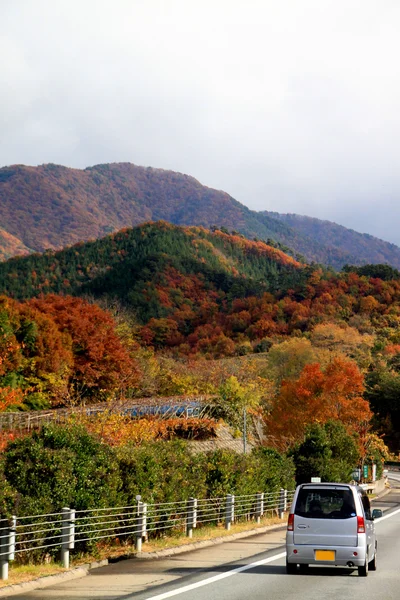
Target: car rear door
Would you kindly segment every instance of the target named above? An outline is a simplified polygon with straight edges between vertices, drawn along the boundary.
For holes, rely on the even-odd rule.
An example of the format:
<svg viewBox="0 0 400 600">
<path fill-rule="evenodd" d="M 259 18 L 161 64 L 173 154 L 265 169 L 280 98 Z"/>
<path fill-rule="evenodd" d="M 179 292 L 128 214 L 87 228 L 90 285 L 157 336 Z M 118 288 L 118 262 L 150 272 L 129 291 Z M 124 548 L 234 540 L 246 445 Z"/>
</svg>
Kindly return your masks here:
<svg viewBox="0 0 400 600">
<path fill-rule="evenodd" d="M 327 486 L 309 485 L 300 490 L 294 511 L 294 527 L 293 536 L 294 544 L 298 545 L 307 544 L 315 547 L 342 546 L 357 546 L 357 518 L 352 491 L 348 487 L 335 485 Z M 347 512 L 343 510 L 347 501 L 349 505 Z M 314 505 L 320 505 L 320 510 L 314 510 Z"/>
</svg>

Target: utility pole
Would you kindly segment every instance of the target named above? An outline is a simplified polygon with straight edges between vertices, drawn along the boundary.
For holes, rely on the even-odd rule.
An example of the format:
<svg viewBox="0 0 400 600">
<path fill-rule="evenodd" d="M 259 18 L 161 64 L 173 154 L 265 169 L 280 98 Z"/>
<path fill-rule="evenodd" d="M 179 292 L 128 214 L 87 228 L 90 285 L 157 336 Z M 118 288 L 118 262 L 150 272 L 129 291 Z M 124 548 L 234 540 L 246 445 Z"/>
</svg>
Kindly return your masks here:
<svg viewBox="0 0 400 600">
<path fill-rule="evenodd" d="M 246 450 L 247 434 L 247 414 L 246 407 L 244 407 L 243 412 L 243 450 L 244 454 L 246 454 Z"/>
</svg>

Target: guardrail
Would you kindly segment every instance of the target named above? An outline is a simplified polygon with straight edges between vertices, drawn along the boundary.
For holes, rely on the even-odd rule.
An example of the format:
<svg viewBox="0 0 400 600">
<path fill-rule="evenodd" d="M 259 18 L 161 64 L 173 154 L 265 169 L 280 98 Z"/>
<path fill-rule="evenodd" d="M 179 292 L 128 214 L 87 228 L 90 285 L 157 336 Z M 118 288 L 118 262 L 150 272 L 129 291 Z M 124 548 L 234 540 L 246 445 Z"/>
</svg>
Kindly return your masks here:
<svg viewBox="0 0 400 600">
<path fill-rule="evenodd" d="M 373 482 L 364 483 L 362 484 L 357 484 L 361 487 L 368 493 L 366 494 L 380 494 L 384 491 L 387 484 L 388 479 L 386 475 L 380 479 Z"/>
<path fill-rule="evenodd" d="M 367 494 L 371 494 L 373 493 L 375 488 L 375 484 L 373 483 L 365 483 L 361 484 L 358 484 L 362 489 L 366 491 Z"/>
<path fill-rule="evenodd" d="M 293 498 L 294 491 L 280 490 L 275 492 L 246 495 L 237 495 L 229 494 L 225 497 L 202 499 L 190 498 L 186 501 L 155 504 L 144 503 L 138 495 L 136 504 L 132 506 L 109 508 L 97 508 L 90 510 L 75 510 L 65 506 L 59 513 L 18 517 L 13 515 L 10 519 L 0 518 L 0 579 L 8 580 L 9 562 L 16 560 L 20 563 L 42 561 L 45 556 L 61 551 L 61 561 L 64 568 L 69 568 L 70 550 L 87 551 L 100 540 L 111 543 L 124 537 L 126 542 L 133 541 L 137 552 L 141 552 L 143 539 L 180 531 L 190 538 L 193 534 L 193 529 L 212 524 L 223 524 L 228 531 L 232 523 L 243 520 L 260 522 L 261 518 L 268 513 L 276 513 L 281 519 Z"/>
</svg>

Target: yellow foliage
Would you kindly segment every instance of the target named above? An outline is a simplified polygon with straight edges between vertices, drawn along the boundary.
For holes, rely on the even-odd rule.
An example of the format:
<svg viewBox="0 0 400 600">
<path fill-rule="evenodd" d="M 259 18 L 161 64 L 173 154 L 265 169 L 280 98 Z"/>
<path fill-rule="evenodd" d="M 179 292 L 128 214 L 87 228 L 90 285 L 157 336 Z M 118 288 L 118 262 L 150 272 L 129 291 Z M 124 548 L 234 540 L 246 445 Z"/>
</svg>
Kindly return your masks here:
<svg viewBox="0 0 400 600">
<path fill-rule="evenodd" d="M 152 416 L 136 419 L 108 410 L 93 416 L 84 415 L 74 416 L 72 421 L 81 423 L 90 433 L 96 434 L 104 443 L 113 446 L 121 446 L 131 444 L 139 446 L 144 443 L 162 439 L 166 440 L 177 436 L 187 438 L 200 439 L 214 436 L 217 424 L 214 419 L 206 418 L 187 418 L 175 417 L 164 419 Z"/>
</svg>

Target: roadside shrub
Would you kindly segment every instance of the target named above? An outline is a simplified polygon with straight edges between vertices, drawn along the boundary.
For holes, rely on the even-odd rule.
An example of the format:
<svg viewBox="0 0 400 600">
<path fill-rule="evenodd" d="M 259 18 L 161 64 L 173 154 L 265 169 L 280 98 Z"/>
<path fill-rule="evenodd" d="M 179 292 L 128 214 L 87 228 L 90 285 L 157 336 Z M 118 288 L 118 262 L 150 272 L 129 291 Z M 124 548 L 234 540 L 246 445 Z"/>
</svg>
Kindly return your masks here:
<svg viewBox="0 0 400 600">
<path fill-rule="evenodd" d="M 3 515 L 15 514 L 19 517 L 44 514 L 54 521 L 54 531 L 60 531 L 59 517 L 51 513 L 59 513 L 64 505 L 78 510 L 98 510 L 79 517 L 79 525 L 85 536 L 76 542 L 76 550 L 96 552 L 95 529 L 104 525 L 104 531 L 108 531 L 109 519 L 100 509 L 125 506 L 130 519 L 138 496 L 148 505 L 147 524 L 151 536 L 165 536 L 168 532 L 181 531 L 188 498 L 210 499 L 213 506 L 199 504 L 198 523 L 220 522 L 224 517 L 226 494 L 234 494 L 238 497 L 236 506 L 242 515 L 251 515 L 254 507 L 249 505 L 248 495 L 261 491 L 271 492 L 283 487 L 292 487 L 293 462 L 273 451 L 262 448 L 245 455 L 228 450 L 194 454 L 185 440 L 155 441 L 137 446 L 134 441 L 114 448 L 104 443 L 80 425 L 70 423 L 63 426 L 51 425 L 44 427 L 41 431 L 9 443 L 0 462 L 0 509 Z M 43 560 L 46 551 L 33 549 L 26 538 L 27 551 L 17 559 L 26 562 Z M 36 539 L 36 546 L 45 546 L 55 533 L 43 533 L 43 528 L 39 522 L 37 527 L 33 525 L 31 535 Z M 117 517 L 117 524 L 130 523 L 129 535 L 123 540 L 128 542 L 132 535 L 132 520 Z M 111 540 L 116 536 L 112 530 L 105 536 Z M 60 549 L 56 546 L 49 551 L 54 556 Z"/>
<path fill-rule="evenodd" d="M 206 497 L 206 490 L 203 454 L 193 455 L 189 453 L 187 443 L 181 439 L 173 441 L 162 441 L 145 444 L 139 447 L 128 445 L 117 450 L 124 501 L 130 505 L 135 503 L 136 495 L 141 494 L 145 502 L 152 503 L 179 502 L 191 496 Z"/>
<path fill-rule="evenodd" d="M 253 448 L 252 455 L 252 459 L 256 462 L 258 470 L 259 486 L 260 486 L 258 491 L 265 490 L 272 492 L 278 491 L 280 488 L 289 489 L 294 489 L 295 485 L 295 465 L 292 458 L 280 453 L 276 449 L 265 447 Z"/>
<path fill-rule="evenodd" d="M 26 514 L 25 508 L 35 512 L 30 514 L 49 511 L 56 512 L 65 505 L 82 511 L 94 507 L 114 506 L 118 499 L 120 484 L 118 465 L 113 450 L 108 446 L 102 444 L 82 427 L 75 425 L 46 425 L 43 429 L 28 436 L 9 443 L 4 452 L 4 471 L 7 482 L 17 494 L 18 512 L 19 516 Z"/>
<path fill-rule="evenodd" d="M 0 460 L 0 517 L 4 516 L 5 517 L 11 515 L 14 507 L 16 503 L 16 494 L 15 490 L 11 487 L 7 480 L 5 476 L 4 469 L 4 460 Z"/>
</svg>

